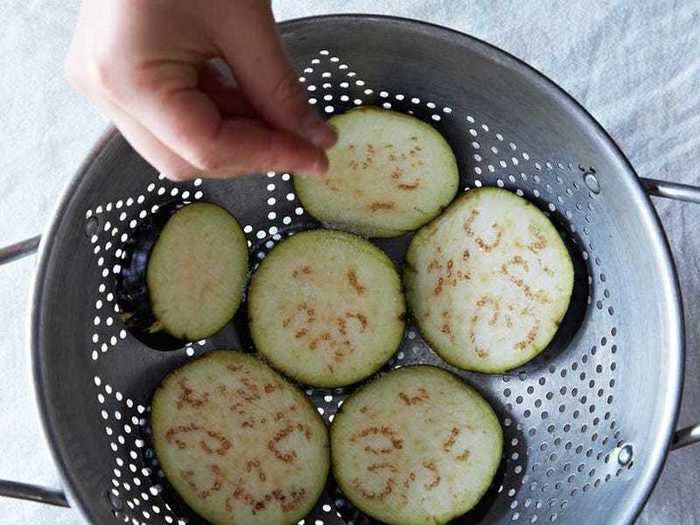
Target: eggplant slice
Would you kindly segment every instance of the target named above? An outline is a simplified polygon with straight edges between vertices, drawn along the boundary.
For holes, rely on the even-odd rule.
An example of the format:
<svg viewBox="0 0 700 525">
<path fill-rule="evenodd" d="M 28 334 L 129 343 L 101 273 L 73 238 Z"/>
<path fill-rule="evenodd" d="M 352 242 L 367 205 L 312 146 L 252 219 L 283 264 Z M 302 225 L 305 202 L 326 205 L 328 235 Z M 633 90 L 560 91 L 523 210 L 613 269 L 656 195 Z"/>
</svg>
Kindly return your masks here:
<svg viewBox="0 0 700 525">
<path fill-rule="evenodd" d="M 375 373 L 394 353 L 400 344 L 404 329 L 405 304 L 399 275 L 390 259 L 371 243 L 352 234 L 329 230 L 314 230 L 295 234 L 275 247 L 262 262 L 252 279 L 248 297 L 248 311 L 251 335 L 257 349 L 272 365 L 300 382 L 321 387 L 336 387 L 351 384 Z"/>
<path fill-rule="evenodd" d="M 442 358 L 460 368 L 490 373 L 503 372 L 521 365 L 538 355 L 552 340 L 568 308 L 573 289 L 574 271 L 569 253 L 557 230 L 545 215 L 534 205 L 506 190 L 495 188 L 482 188 L 469 191 L 452 204 L 440 217 L 420 230 L 412 240 L 407 254 L 404 278 L 409 306 L 420 331 Z"/>
<path fill-rule="evenodd" d="M 345 496 L 357 507 L 368 515 L 385 523 L 407 525 L 418 524 L 432 525 L 445 523 L 473 508 L 489 488 L 501 462 L 503 437 L 499 421 L 491 407 L 475 390 L 447 371 L 432 366 L 420 365 L 397 369 L 357 390 L 345 401 L 331 426 L 331 451 L 334 476 Z"/>
<path fill-rule="evenodd" d="M 200 202 L 184 206 L 173 204 L 164 206 L 138 227 L 129 243 L 118 286 L 118 297 L 122 319 L 134 335 L 146 344 L 157 349 L 174 349 L 182 347 L 188 341 L 195 341 L 213 335 L 231 320 L 240 305 L 248 270 L 248 251 L 246 238 L 237 220 L 226 210 L 215 204 Z"/>
<path fill-rule="evenodd" d="M 151 422 L 154 446 L 159 463 L 169 482 L 192 509 L 212 524 L 263 525 L 294 525 L 313 508 L 324 489 L 329 469 L 328 433 L 324 423 L 313 406 L 303 393 L 254 356 L 236 351 L 219 350 L 210 352 L 170 373 L 156 390 L 152 402 Z"/>
<path fill-rule="evenodd" d="M 310 214 L 328 226 L 346 230 L 368 237 L 392 237 L 417 229 L 435 217 L 454 197 L 458 189 L 459 175 L 455 157 L 448 143 L 432 126 L 412 116 L 372 107 L 363 107 L 332 117 L 329 121 L 338 131 L 338 143 L 327 152 L 330 164 L 327 177 L 294 176 L 295 189 L 302 203 Z"/>
</svg>

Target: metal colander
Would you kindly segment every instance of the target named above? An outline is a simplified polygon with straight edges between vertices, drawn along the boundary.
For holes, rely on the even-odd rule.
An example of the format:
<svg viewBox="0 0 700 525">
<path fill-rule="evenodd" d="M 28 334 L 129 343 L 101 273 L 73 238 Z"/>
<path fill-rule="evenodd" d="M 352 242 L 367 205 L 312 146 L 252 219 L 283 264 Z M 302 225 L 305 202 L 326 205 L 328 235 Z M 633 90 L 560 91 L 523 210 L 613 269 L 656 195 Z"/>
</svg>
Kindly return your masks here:
<svg viewBox="0 0 700 525">
<path fill-rule="evenodd" d="M 543 354 L 525 366 L 503 376 L 457 372 L 489 399 L 500 417 L 505 433 L 504 458 L 494 485 L 480 505 L 460 521 L 471 523 L 539 522 L 620 523 L 632 521 L 650 493 L 670 445 L 679 404 L 683 365 L 683 318 L 675 270 L 658 218 L 643 188 L 660 195 L 700 201 L 700 189 L 639 179 L 616 145 L 590 115 L 550 81 L 506 53 L 460 33 L 421 23 L 384 17 L 338 16 L 298 20 L 282 24 L 281 31 L 311 103 L 327 115 L 367 103 L 410 113 L 432 124 L 446 137 L 457 155 L 463 189 L 488 185 L 508 188 L 540 206 L 560 229 L 574 257 L 577 275 L 572 305 L 555 340 Z M 108 132 L 68 188 L 43 240 L 33 295 L 30 337 L 37 397 L 49 444 L 64 480 L 68 501 L 93 523 L 172 524 L 198 521 L 168 486 L 151 447 L 147 417 L 152 391 L 167 372 L 211 348 L 249 346 L 244 320 L 239 318 L 218 335 L 174 352 L 152 351 L 130 335 L 119 319 L 114 289 L 125 242 L 138 223 L 167 201 L 205 199 L 227 207 L 244 226 L 255 267 L 274 244 L 291 232 L 319 226 L 297 199 L 288 173 L 271 173 L 229 180 L 173 184 L 153 171 L 116 132 Z M 332 482 L 305 524 L 356 524 L 372 522 L 348 503 Z M 446 367 L 409 323 L 400 349 L 388 366 L 427 362 Z M 307 389 L 325 420 L 330 422 L 349 389 Z M 2 493 L 58 504 L 65 502 L 61 494 L 3 481 Z M 399 264 L 411 236 L 376 241 Z M 0 252 L 5 261 L 19 255 L 37 244 L 31 241 Z M 694 441 L 693 428 L 678 435 L 679 445 Z"/>
</svg>

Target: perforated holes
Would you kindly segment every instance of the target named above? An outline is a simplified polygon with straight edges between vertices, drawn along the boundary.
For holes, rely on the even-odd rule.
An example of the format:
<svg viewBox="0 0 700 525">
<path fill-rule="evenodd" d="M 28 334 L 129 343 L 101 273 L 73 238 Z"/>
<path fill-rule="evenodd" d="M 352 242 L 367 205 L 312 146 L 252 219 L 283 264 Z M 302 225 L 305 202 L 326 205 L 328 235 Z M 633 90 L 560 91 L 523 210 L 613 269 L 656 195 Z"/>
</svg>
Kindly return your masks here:
<svg viewBox="0 0 700 525">
<path fill-rule="evenodd" d="M 303 208 L 299 207 L 294 208 L 290 206 L 289 210 L 295 209 L 292 213 L 287 212 L 286 216 L 280 207 L 273 210 L 267 208 L 264 213 L 263 219 L 267 216 L 268 220 L 273 222 L 273 224 L 262 222 L 264 223 L 254 223 L 255 230 L 251 225 L 246 232 L 248 236 L 252 235 L 255 236 L 258 231 L 266 231 L 266 236 L 262 241 L 272 242 L 272 238 L 267 237 L 277 235 L 276 230 L 270 230 L 270 226 L 281 226 L 283 223 L 286 227 L 293 223 L 292 219 L 295 215 L 299 216 L 304 214 Z M 554 396 L 555 392 L 553 393 L 538 389 L 537 394 L 531 388 L 532 385 L 526 383 L 520 386 L 519 387 L 517 381 L 515 387 L 515 394 L 508 389 L 509 394 L 507 396 L 504 389 L 504 396 L 509 397 L 512 399 L 515 405 L 515 398 L 520 394 L 524 394 L 525 390 L 527 390 L 529 396 L 539 395 L 541 399 L 538 408 L 540 412 L 545 407 L 549 413 L 556 413 L 559 406 L 565 408 L 567 406 Z M 529 160 L 530 156 L 525 152 L 521 150 L 521 151 L 517 153 L 517 157 L 514 157 L 515 153 L 510 153 L 513 152 L 518 151 L 519 147 L 513 143 L 505 141 L 503 137 L 500 133 L 496 133 L 499 130 L 493 129 L 493 136 L 500 142 L 504 144 L 501 146 L 499 145 L 497 149 L 503 150 L 497 153 L 502 155 L 503 161 L 497 159 L 492 162 L 497 170 L 499 166 L 503 168 L 503 162 L 508 161 L 508 164 L 517 165 L 515 161 L 518 159 Z M 539 420 L 541 414 L 535 413 L 531 421 L 535 418 L 537 419 L 535 427 L 536 426 L 542 430 L 541 435 L 549 437 L 551 434 L 554 445 L 549 444 L 552 448 L 555 447 L 563 446 L 561 439 L 555 435 L 556 430 L 553 425 L 542 424 Z M 493 184 L 504 187 L 508 185 L 515 190 L 519 189 L 512 186 L 517 185 L 518 178 L 513 174 L 507 173 L 499 173 L 500 179 L 495 177 L 481 180 L 488 180 L 488 184 Z M 530 436 L 534 436 L 538 431 L 534 428 L 522 428 L 521 422 L 518 422 L 518 418 L 514 414 L 513 419 L 507 417 L 504 421 L 504 428 L 512 428 L 513 433 L 516 428 L 524 434 Z M 534 523 L 537 519 L 537 516 L 531 516 L 529 511 L 527 514 L 523 511 L 523 507 L 528 508 L 529 506 L 520 501 L 512 500 L 516 503 L 513 508 L 520 512 L 518 515 L 520 520 L 526 520 Z M 325 102 L 331 102 L 331 99 L 326 98 L 325 95 L 333 94 L 334 100 L 340 100 L 345 103 L 350 102 L 351 96 L 345 95 L 346 99 L 340 98 L 343 96 L 336 95 L 335 91 L 328 92 L 326 91 L 319 91 L 316 96 L 321 100 L 325 99 Z M 557 205 L 554 211 L 552 209 L 548 202 L 541 203 L 548 207 L 550 212 L 554 212 L 557 208 L 565 215 L 567 210 L 564 209 L 562 200 L 559 195 L 551 197 L 547 196 L 548 200 Z M 477 136 L 477 130 L 486 132 L 490 132 L 488 125 L 482 125 L 481 121 L 477 124 L 472 117 L 467 117 L 467 122 L 473 124 L 474 135 L 470 132 L 467 138 Z M 320 83 L 316 79 L 322 77 L 322 72 L 317 70 L 315 74 L 319 77 L 315 77 L 307 76 L 314 72 L 312 68 L 306 68 L 310 70 L 303 73 L 307 75 L 306 80 L 307 83 L 315 83 L 317 87 L 317 91 L 321 90 Z M 482 141 L 482 147 L 474 140 L 472 146 L 475 150 L 483 149 L 490 150 L 491 145 L 486 136 L 486 140 Z M 550 492 L 554 489 L 559 490 L 559 487 L 553 483 L 557 480 L 553 478 L 552 485 L 548 486 L 539 485 L 538 488 L 538 496 L 540 490 L 545 490 L 545 486 L 546 486 L 546 491 Z M 452 113 L 452 111 L 445 107 L 439 107 L 435 105 L 438 114 L 442 115 L 442 118 L 446 118 L 444 115 Z M 282 193 L 274 196 L 277 197 L 277 201 L 271 206 L 282 206 L 286 204 L 285 199 L 280 196 L 281 195 L 286 195 L 286 193 Z M 521 465 L 512 464 L 510 468 L 514 469 L 510 472 L 514 472 L 519 475 L 522 474 L 523 469 Z M 337 64 L 341 61 L 336 56 L 334 62 L 336 63 L 339 70 L 343 70 L 348 68 L 347 64 Z M 399 94 L 393 95 L 392 93 L 391 102 L 398 101 L 402 101 L 404 96 Z M 527 397 L 522 401 L 521 410 L 529 405 L 530 401 Z M 581 366 L 577 372 L 582 372 L 581 368 L 585 368 L 583 365 L 589 361 L 579 358 L 580 367 Z M 151 507 L 149 507 L 147 512 L 151 513 L 151 519 L 156 518 L 155 514 L 157 514 L 155 510 Z M 588 416 L 589 406 L 581 407 L 581 411 L 585 413 L 586 419 Z M 329 407 L 326 411 L 326 416 L 330 417 L 333 415 L 328 413 L 335 411 Z M 550 370 L 550 373 L 555 373 L 560 374 L 559 366 L 554 370 Z M 363 90 L 365 95 L 369 95 L 373 93 L 371 90 Z M 414 97 L 412 101 L 415 104 L 420 103 L 420 100 Z M 277 183 L 276 187 L 270 191 L 280 191 L 280 187 Z M 543 501 L 552 505 L 548 498 L 543 496 Z M 561 429 L 565 432 L 569 432 L 570 428 L 565 426 Z M 612 350 L 613 346 L 611 345 L 612 341 L 610 341 L 606 347 Z M 106 340 L 113 342 L 108 333 L 107 338 L 99 342 Z M 397 354 L 397 361 L 402 359 L 402 354 Z M 543 515 L 539 517 L 540 521 L 549 517 Z M 559 456 L 563 453 L 563 448 L 557 451 Z M 323 402 L 330 403 L 328 400 L 324 395 Z M 544 193 L 543 187 L 547 188 L 547 184 L 539 188 Z M 519 456 L 513 457 L 513 461 L 518 461 Z M 552 178 L 551 179 L 553 185 L 554 178 L 551 174 L 547 176 Z M 479 180 L 474 186 L 479 186 L 482 184 Z M 584 418 L 580 416 L 579 424 L 582 423 Z M 552 454 L 549 454 L 550 461 L 556 461 L 552 458 Z M 352 82 L 356 85 L 362 85 L 358 80 L 357 82 Z M 433 118 L 429 111 L 426 116 Z M 172 522 L 172 517 L 169 521 L 166 517 L 165 522 Z M 606 312 L 609 304 L 604 304 Z M 163 517 L 158 516 L 158 521 L 163 520 Z M 329 75 L 323 75 L 323 78 L 329 78 Z M 188 350 L 194 353 L 194 349 L 188 348 Z M 141 503 L 139 504 L 143 505 L 143 499 L 140 497 Z M 560 180 L 556 180 L 559 184 L 563 184 Z M 408 355 L 412 358 L 413 356 L 409 351 Z M 545 426 L 548 434 L 544 434 Z M 535 506 L 535 502 L 531 502 L 530 505 Z M 538 501 L 538 509 L 542 506 Z M 561 188 L 562 194 L 564 194 L 564 188 Z M 494 173 L 493 168 L 488 172 Z M 355 99 L 355 103 L 358 103 L 359 99 Z M 546 183 L 547 178 L 543 176 L 543 178 Z M 104 316 L 102 320 L 102 325 L 104 325 Z M 612 335 L 606 333 L 606 336 L 610 337 Z M 590 370 L 586 368 L 586 370 L 590 375 Z M 184 193 L 181 193 L 181 197 L 184 198 Z M 600 435 L 598 442 L 603 438 Z M 489 170 L 484 166 L 484 171 Z M 561 461 L 561 460 L 558 456 L 556 460 Z M 324 507 L 323 512 L 328 512 Z M 408 102 L 408 96 L 404 99 Z M 577 425 L 576 432 L 580 428 Z M 144 490 L 148 491 L 147 487 L 144 487 Z M 523 166 L 525 170 L 530 169 Z M 124 430 L 125 435 L 129 433 Z M 410 332 L 407 338 L 410 339 Z M 578 375 L 574 374 L 577 377 L 574 379 L 578 379 Z M 551 401 L 550 405 L 545 404 Z M 332 71 L 337 71 L 334 67 Z M 429 107 L 426 103 L 424 107 Z M 594 479 L 590 481 L 594 484 Z M 506 487 L 506 492 L 510 487 Z M 605 367 L 609 366 L 606 362 Z M 573 433 L 569 436 L 574 437 Z M 330 55 L 326 54 L 324 55 L 328 57 Z M 553 191 L 548 188 L 547 191 Z M 598 403 L 600 406 L 602 400 Z M 337 76 L 336 72 L 333 76 Z M 384 102 L 384 100 L 380 100 L 380 102 Z M 505 152 L 502 148 L 506 148 Z M 139 213 L 137 209 L 135 213 Z M 590 364 L 587 366 L 595 366 Z M 597 375 L 595 379 L 599 379 Z M 579 384 L 577 380 L 575 384 Z M 559 501 L 557 501 L 557 505 L 559 505 Z M 600 412 L 601 416 L 602 419 L 602 412 Z M 306 523 L 309 523 L 308 518 Z M 539 446 L 539 442 L 538 444 L 534 446 Z M 326 60 L 330 60 L 327 57 Z M 607 377 L 606 379 L 606 385 L 607 383 Z M 582 387 L 585 385 L 579 385 Z M 127 418 L 130 417 L 131 413 Z M 542 425 L 541 427 L 537 425 Z M 160 507 L 162 510 L 162 505 Z"/>
</svg>

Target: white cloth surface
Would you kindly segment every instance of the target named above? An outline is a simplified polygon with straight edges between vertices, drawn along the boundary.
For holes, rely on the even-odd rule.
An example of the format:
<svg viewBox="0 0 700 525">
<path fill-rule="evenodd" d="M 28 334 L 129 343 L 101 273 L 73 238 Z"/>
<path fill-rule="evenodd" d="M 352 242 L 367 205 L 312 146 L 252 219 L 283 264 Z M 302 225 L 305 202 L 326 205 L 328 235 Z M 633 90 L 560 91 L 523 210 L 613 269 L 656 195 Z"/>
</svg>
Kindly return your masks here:
<svg viewBox="0 0 700 525">
<path fill-rule="evenodd" d="M 279 20 L 335 12 L 383 13 L 425 20 L 467 32 L 509 51 L 548 75 L 588 108 L 619 143 L 640 175 L 700 184 L 700 171 L 694 162 L 700 155 L 700 1 L 614 0 L 591 2 L 423 0 L 278 0 L 273 4 Z M 4 28 L 0 35 L 0 247 L 41 231 L 62 189 L 107 124 L 88 103 L 70 90 L 63 80 L 62 65 L 78 10 L 78 0 L 1 0 L 0 15 Z M 0 446 L 0 478 L 59 486 L 59 478 L 43 440 L 31 390 L 24 328 L 33 259 L 0 268 Z M 700 420 L 700 363 L 700 238 L 700 206 L 656 201 L 674 250 L 685 298 L 688 356 L 681 425 Z M 700 479 L 700 449 L 692 447 L 672 453 L 659 484 L 638 523 L 647 524 L 675 523 L 683 525 L 700 524 L 700 498 L 696 497 Z M 0 524 L 78 524 L 85 523 L 75 511 L 0 498 Z"/>
</svg>

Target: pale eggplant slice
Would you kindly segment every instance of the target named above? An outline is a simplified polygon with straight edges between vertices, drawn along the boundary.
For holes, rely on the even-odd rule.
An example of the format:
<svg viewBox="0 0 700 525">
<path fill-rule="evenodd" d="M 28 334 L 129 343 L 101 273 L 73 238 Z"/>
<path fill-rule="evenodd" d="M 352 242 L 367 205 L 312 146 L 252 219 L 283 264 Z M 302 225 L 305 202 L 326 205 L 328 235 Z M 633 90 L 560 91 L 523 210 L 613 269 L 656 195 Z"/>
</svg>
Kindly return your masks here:
<svg viewBox="0 0 700 525">
<path fill-rule="evenodd" d="M 313 508 L 324 489 L 329 469 L 328 433 L 324 423 L 313 406 L 303 393 L 254 356 L 237 351 L 219 350 L 210 352 L 172 372 L 163 381 L 153 396 L 151 418 L 154 446 L 158 461 L 169 482 L 192 510 L 213 524 L 260 525 L 294 525 Z"/>
<path fill-rule="evenodd" d="M 321 387 L 336 387 L 351 384 L 373 374 L 394 354 L 400 344 L 404 329 L 405 304 L 399 275 L 390 259 L 380 250 L 367 241 L 349 233 L 329 230 L 314 230 L 298 233 L 277 245 L 262 262 L 252 278 L 248 296 L 248 311 L 251 335 L 257 350 L 276 368 L 300 382 Z"/>
<path fill-rule="evenodd" d="M 437 219 L 420 230 L 412 240 L 407 254 L 404 278 L 409 306 L 420 331 L 442 358 L 460 368 L 490 373 L 502 372 L 522 365 L 543 351 L 554 336 L 568 308 L 573 289 L 574 268 L 566 247 L 555 227 L 539 209 L 524 199 L 506 190 L 495 188 L 482 188 L 469 191 L 457 200 Z"/>
<path fill-rule="evenodd" d="M 492 408 L 477 392 L 451 373 L 432 366 L 421 365 L 397 369 L 360 388 L 347 399 L 331 425 L 331 452 L 334 477 L 345 496 L 364 513 L 385 523 L 407 525 L 433 525 L 445 523 L 467 512 L 475 506 L 490 486 L 501 462 L 503 443 L 502 428 Z"/>
<path fill-rule="evenodd" d="M 295 189 L 302 203 L 309 213 L 326 225 L 370 237 L 393 237 L 416 229 L 432 220 L 454 197 L 458 188 L 459 174 L 455 156 L 446 140 L 432 126 L 412 116 L 372 107 L 361 107 L 331 118 L 329 122 L 338 131 L 338 143 L 327 152 L 330 164 L 327 177 L 294 176 Z"/>
<path fill-rule="evenodd" d="M 248 251 L 246 238 L 237 221 L 229 212 L 215 204 L 199 202 L 183 206 L 175 203 L 164 206 L 140 224 L 125 248 L 127 254 L 118 280 L 117 295 L 121 317 L 134 335 L 149 346 L 164 350 L 180 348 L 186 343 L 211 336 L 231 320 L 241 303 L 248 270 Z"/>
</svg>

